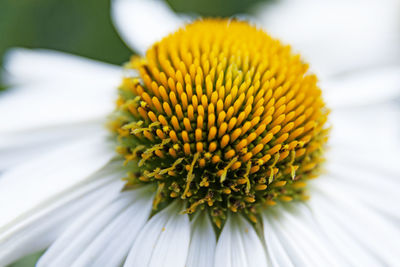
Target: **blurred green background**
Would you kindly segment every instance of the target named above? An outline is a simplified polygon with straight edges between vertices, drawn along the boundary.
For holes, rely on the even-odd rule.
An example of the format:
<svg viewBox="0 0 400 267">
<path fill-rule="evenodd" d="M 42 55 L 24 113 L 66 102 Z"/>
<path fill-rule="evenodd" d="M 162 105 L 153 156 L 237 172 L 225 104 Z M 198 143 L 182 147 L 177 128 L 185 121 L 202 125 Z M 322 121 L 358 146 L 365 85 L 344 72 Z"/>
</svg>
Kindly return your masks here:
<svg viewBox="0 0 400 267">
<path fill-rule="evenodd" d="M 110 0 L 0 0 L 0 58 L 3 58 L 4 52 L 10 47 L 19 46 L 33 48 L 45 48 L 54 49 L 71 53 L 116 64 L 120 64 L 127 60 L 131 52 L 122 41 L 113 27 L 110 17 Z M 264 0 L 166 0 L 175 11 L 208 16 L 229 16 L 246 13 L 254 4 Z"/>
<path fill-rule="evenodd" d="M 120 64 L 126 61 L 132 53 L 119 37 L 112 24 L 110 13 L 111 0 L 0 0 L 0 66 L 3 59 L 4 54 L 9 47 L 43 48 L 54 49 L 111 63 Z M 256 4 L 265 0 L 166 0 L 174 11 L 204 16 L 231 16 L 237 14 L 245 14 Z M 39 253 L 27 257 L 10 266 L 21 267 L 33 266 L 40 255 Z"/>
</svg>

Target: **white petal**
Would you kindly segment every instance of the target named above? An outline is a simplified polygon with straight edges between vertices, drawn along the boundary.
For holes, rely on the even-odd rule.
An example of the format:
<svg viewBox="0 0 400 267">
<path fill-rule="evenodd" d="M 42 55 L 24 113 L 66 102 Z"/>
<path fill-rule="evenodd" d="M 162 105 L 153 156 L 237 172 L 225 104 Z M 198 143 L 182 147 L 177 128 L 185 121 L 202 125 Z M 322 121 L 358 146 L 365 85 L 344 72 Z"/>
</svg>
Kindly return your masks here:
<svg viewBox="0 0 400 267">
<path fill-rule="evenodd" d="M 15 86 L 5 91 L 0 93 L 0 113 L 4 114 L 0 119 L 0 133 L 47 127 L 86 121 L 92 119 L 104 119 L 114 108 L 113 102 L 116 97 L 117 92 L 116 88 L 120 82 L 122 72 L 120 67 L 115 66 L 58 52 L 42 50 L 15 49 L 7 53 L 5 64 L 6 76 Z"/>
<path fill-rule="evenodd" d="M 393 150 L 392 147 L 382 147 L 379 149 L 375 149 L 369 145 L 368 147 L 364 146 L 345 144 L 332 144 L 332 148 L 328 152 L 328 165 L 330 161 L 337 163 L 344 164 L 347 166 L 356 166 L 360 169 L 366 169 L 367 166 L 369 171 L 374 171 L 374 173 L 384 174 L 387 179 L 398 179 L 400 171 L 400 167 L 397 158 L 398 154 L 398 150 Z M 394 148 L 398 148 L 398 146 L 394 146 Z"/>
<path fill-rule="evenodd" d="M 106 174 L 99 173 L 97 179 L 76 189 L 70 193 L 54 201 L 49 205 L 34 213 L 22 221 L 12 225 L 6 229 L 0 230 L 0 265 L 4 266 L 28 254 L 42 250 L 52 243 L 75 218 L 79 217 L 81 213 L 92 208 L 99 209 L 116 196 L 123 184 L 121 180 L 115 180 L 115 175 Z"/>
<path fill-rule="evenodd" d="M 74 267 L 80 266 L 84 267 L 91 266 L 120 266 L 127 255 L 137 235 L 149 217 L 152 207 L 153 196 L 147 192 L 134 192 L 137 196 L 131 205 L 109 225 L 107 227 L 83 252 L 81 256 L 74 262 Z"/>
<path fill-rule="evenodd" d="M 354 149 L 348 146 L 344 147 L 334 146 L 328 155 L 326 167 L 328 173 L 326 178 L 312 181 L 318 187 L 320 183 L 329 183 L 342 188 L 339 190 L 344 192 L 348 195 L 358 199 L 377 211 L 400 223 L 400 211 L 397 207 L 397 203 L 400 201 L 400 197 L 398 193 L 400 186 L 400 170 L 397 158 L 398 151 L 391 153 L 389 149 L 384 149 L 380 151 L 364 151 L 365 148 L 355 147 Z M 383 154 L 384 157 L 378 156 Z"/>
<path fill-rule="evenodd" d="M 377 257 L 376 257 L 362 246 L 360 246 L 359 240 L 355 239 L 346 232 L 340 225 L 336 223 L 335 218 L 329 215 L 329 210 L 323 211 L 312 208 L 313 216 L 317 222 L 319 226 L 324 233 L 329 239 L 332 243 L 335 248 L 340 251 L 341 255 L 347 259 L 353 266 L 381 266 L 382 264 Z"/>
<path fill-rule="evenodd" d="M 332 124 L 332 130 L 330 133 L 330 144 L 332 149 L 344 151 L 349 154 L 349 158 L 353 161 L 364 162 L 373 162 L 383 166 L 388 170 L 396 170 L 400 173 L 400 167 L 397 160 L 397 155 L 400 148 L 400 109 L 398 105 L 394 104 L 383 104 L 385 105 L 368 106 L 349 109 L 341 109 L 333 110 L 329 119 Z"/>
<path fill-rule="evenodd" d="M 351 107 L 359 105 L 366 105 L 374 103 L 382 103 L 386 101 L 393 100 L 400 96 L 400 66 L 395 66 L 386 68 L 374 69 L 366 71 L 354 72 L 343 77 L 336 77 L 324 80 L 320 86 L 324 92 L 324 98 L 329 106 L 333 108 L 344 107 Z"/>
<path fill-rule="evenodd" d="M 268 254 L 270 260 L 273 267 L 278 267 L 282 266 L 293 267 L 295 266 L 289 254 L 285 249 L 284 245 L 278 237 L 274 230 L 270 225 L 267 218 L 263 218 L 263 224 L 264 236 Z"/>
<path fill-rule="evenodd" d="M 91 217 L 85 216 L 86 220 L 85 222 L 80 221 L 67 230 L 49 249 L 42 257 L 38 263 L 38 266 L 70 266 L 74 261 L 86 247 L 112 220 L 115 217 L 127 207 L 132 202 L 132 198 L 119 198 L 101 210 L 97 210 L 97 214 L 91 213 Z"/>
<path fill-rule="evenodd" d="M 192 231 L 190 244 L 188 256 L 186 264 L 187 267 L 194 267 L 213 266 L 214 260 L 214 256 L 216 244 L 216 236 L 211 222 L 206 212 L 201 212 L 195 219 L 192 223 Z"/>
<path fill-rule="evenodd" d="M 241 216 L 237 215 L 230 215 L 227 220 L 224 226 L 217 243 L 214 266 L 223 267 L 249 267 L 268 266 L 266 253 L 262 243 L 253 226 Z"/>
<path fill-rule="evenodd" d="M 332 179 L 322 179 L 315 182 L 316 184 L 323 183 L 323 184 L 331 182 L 338 183 L 344 186 L 347 186 L 350 191 L 355 191 L 359 190 L 370 193 L 382 196 L 385 201 L 390 205 L 394 205 L 394 202 L 400 201 L 400 197 L 397 190 L 400 188 L 400 173 L 391 173 L 384 170 L 375 169 L 372 167 L 367 165 L 363 166 L 358 166 L 351 162 L 342 162 L 335 158 L 331 157 L 330 161 L 325 165 L 328 172 L 325 176 L 332 177 Z"/>
<path fill-rule="evenodd" d="M 68 125 L 64 125 L 61 127 L 53 127 L 20 132 L 18 133 L 0 134 L 0 170 L 4 170 L 5 168 L 9 168 L 16 164 L 27 161 L 33 158 L 36 158 L 48 151 L 57 148 L 63 144 L 72 142 L 89 136 L 94 135 L 98 132 L 103 131 L 104 127 L 102 121 L 94 121 L 85 123 Z"/>
<path fill-rule="evenodd" d="M 371 185 L 365 186 L 358 186 L 363 184 L 362 180 L 358 182 L 353 181 L 347 184 L 343 176 L 334 175 L 330 182 L 330 187 L 333 184 L 340 190 L 364 203 L 387 220 L 390 221 L 391 219 L 394 223 L 399 224 L 400 222 L 400 211 L 398 208 L 398 203 L 400 202 L 400 198 L 397 193 L 397 195 L 393 195 L 393 188 L 400 188 L 400 184 L 394 184 L 394 187 L 387 191 L 387 194 L 385 190 L 390 183 L 384 183 L 375 190 L 374 189 Z M 337 177 L 341 177 L 336 180 Z"/>
<path fill-rule="evenodd" d="M 0 133 L 13 133 L 17 131 L 27 130 L 83 122 L 90 120 L 99 119 L 105 120 L 108 115 L 114 110 L 114 101 L 117 93 L 116 86 L 105 85 L 101 81 L 96 81 L 82 82 L 66 81 L 61 84 L 54 82 L 43 83 L 34 85 L 29 85 L 18 87 L 14 87 L 0 94 L 0 113 L 5 115 L 0 117 Z"/>
<path fill-rule="evenodd" d="M 321 233 L 312 220 L 310 214 L 305 215 L 296 211 L 302 203 L 297 203 L 300 205 L 295 205 L 289 206 L 287 210 L 282 207 L 279 213 L 280 217 L 278 222 L 279 226 L 286 229 L 284 230 L 291 234 L 294 241 L 292 245 L 300 247 L 303 252 L 312 258 L 312 259 L 316 264 L 316 266 L 344 266 L 348 264 L 346 260 L 337 256 L 337 252 L 335 247 L 333 247 L 329 240 Z"/>
<path fill-rule="evenodd" d="M 313 197 L 310 199 L 309 203 L 316 216 L 321 212 L 326 214 L 329 210 L 329 216 L 333 218 L 337 225 L 344 229 L 348 235 L 352 236 L 361 245 L 380 260 L 389 266 L 398 266 L 400 263 L 400 258 L 398 254 L 396 241 L 400 240 L 400 232 L 397 226 L 389 221 L 383 216 L 373 211 L 361 203 L 351 195 L 349 195 L 335 189 L 332 185 L 326 186 L 319 184 L 313 193 Z"/>
<path fill-rule="evenodd" d="M 20 165 L 4 173 L 0 179 L 0 222 L 0 230 L 21 220 L 39 209 L 48 205 L 53 201 L 76 186 L 89 180 L 91 175 L 101 168 L 115 156 L 115 153 L 104 135 L 100 133 L 99 135 L 90 137 L 89 139 L 66 145 L 49 153 Z"/>
<path fill-rule="evenodd" d="M 317 266 L 318 258 L 317 260 L 313 258 L 313 254 L 310 255 L 305 253 L 304 248 L 301 247 L 298 238 L 292 233 L 288 231 L 288 227 L 281 227 L 280 222 L 280 216 L 273 213 L 269 213 L 265 215 L 264 214 L 263 219 L 264 225 L 269 232 L 274 234 L 282 245 L 291 261 L 295 266 Z M 270 239 L 266 239 L 266 243 L 267 241 Z M 280 253 L 284 253 L 282 250 Z"/>
<path fill-rule="evenodd" d="M 68 81 L 74 81 L 77 86 L 80 82 L 97 81 L 102 81 L 106 84 L 114 84 L 118 82 L 122 71 L 120 67 L 85 58 L 51 50 L 37 49 L 32 50 L 28 49 L 17 48 L 11 50 L 6 54 L 4 62 L 5 75 L 4 79 L 10 83 L 27 83 L 50 82 L 54 82 L 54 88 Z"/>
<path fill-rule="evenodd" d="M 300 223 L 302 223 L 311 230 L 323 240 L 324 244 L 320 245 L 328 247 L 331 252 L 335 254 L 337 259 L 342 261 L 341 266 L 362 266 L 380 266 L 378 259 L 369 253 L 357 244 L 357 241 L 346 235 L 340 227 L 331 220 L 320 220 L 321 214 L 316 215 L 314 210 L 310 210 L 307 206 L 302 203 L 296 203 L 296 205 L 292 205 L 295 214 Z M 343 244 L 347 244 L 344 247 Z"/>
<path fill-rule="evenodd" d="M 185 266 L 190 240 L 190 223 L 187 214 L 180 214 L 180 205 L 176 202 L 165 209 L 156 214 L 145 226 L 141 231 L 132 248 L 128 256 L 124 266 L 128 266 L 139 267 L 143 266 L 154 267 L 181 267 Z"/>
<path fill-rule="evenodd" d="M 170 33 L 176 30 L 184 24 L 184 21 L 176 15 L 164 1 L 158 0 L 112 0 L 112 18 L 121 36 L 129 46 L 139 53 L 144 54 L 147 49 L 154 43 L 160 40 Z"/>
<path fill-rule="evenodd" d="M 61 266 L 72 266 L 76 259 L 80 256 L 96 237 L 100 235 L 103 230 L 116 218 L 121 214 L 125 212 L 128 207 L 132 205 L 133 201 L 135 200 L 133 192 L 125 192 L 116 199 L 101 210 L 97 210 L 96 213 L 90 213 L 84 216 L 86 218 L 73 224 L 46 252 L 41 258 L 37 265 L 38 266 Z"/>
<path fill-rule="evenodd" d="M 340 109 L 333 110 L 329 119 L 332 124 L 332 130 L 330 134 L 330 142 L 332 147 L 348 147 L 348 151 L 352 151 L 354 158 L 361 156 L 366 152 L 370 154 L 375 151 L 386 151 L 385 154 L 396 155 L 400 147 L 400 107 L 394 103 L 386 103 L 381 105 L 370 105 L 356 108 Z M 388 165 L 398 165 L 389 157 L 381 155 L 382 161 L 392 162 Z M 360 151 L 355 149 L 363 149 Z"/>
<path fill-rule="evenodd" d="M 399 17 L 400 12 L 399 1 L 395 0 L 371 1 L 353 0 L 349 1 L 283 0 L 267 5 L 256 10 L 258 19 L 267 31 L 292 45 L 296 51 L 300 51 L 306 60 L 310 62 L 312 67 L 320 73 L 326 75 L 379 65 L 394 63 L 400 59 L 400 52 L 398 48 L 400 44 Z"/>
</svg>

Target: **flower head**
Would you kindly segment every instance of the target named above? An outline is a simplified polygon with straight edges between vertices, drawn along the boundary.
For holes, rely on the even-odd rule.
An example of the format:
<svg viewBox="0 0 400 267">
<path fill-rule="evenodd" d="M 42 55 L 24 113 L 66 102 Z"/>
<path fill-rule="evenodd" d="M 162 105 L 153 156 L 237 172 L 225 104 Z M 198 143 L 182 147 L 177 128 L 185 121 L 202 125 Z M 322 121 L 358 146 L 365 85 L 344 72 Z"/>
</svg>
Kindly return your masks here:
<svg viewBox="0 0 400 267">
<path fill-rule="evenodd" d="M 120 87 L 116 110 L 113 101 L 117 92 L 115 88 L 121 78 L 121 68 L 48 51 L 15 50 L 9 53 L 5 65 L 10 82 L 16 82 L 18 88 L 10 88 L 9 93 L 0 95 L 0 113 L 13 116 L 0 116 L 0 167 L 2 171 L 0 182 L 0 265 L 5 266 L 27 254 L 47 249 L 35 266 L 147 266 L 186 267 L 339 266 L 400 266 L 397 245 L 400 233 L 396 223 L 400 218 L 398 206 L 399 168 L 396 160 L 398 153 L 398 105 L 388 102 L 399 96 L 400 67 L 380 68 L 333 76 L 319 75 L 327 103 L 334 111 L 328 120 L 335 126 L 330 134 L 330 153 L 323 154 L 328 132 L 326 120 L 329 112 L 322 99 L 316 78 L 298 56 L 259 29 L 245 22 L 218 19 L 195 21 L 151 46 L 146 46 L 173 30 L 182 20 L 178 18 L 160 1 L 114 0 L 114 17 L 128 43 L 148 54 L 133 58 L 125 67 L 126 75 Z M 276 202 L 306 198 L 305 185 L 308 180 L 318 174 L 325 155 L 327 160 L 325 177 L 307 183 L 311 198 L 307 202 L 299 201 L 268 207 Z M 114 138 L 103 125 L 111 112 L 108 122 Z M 159 20 L 173 16 L 174 20 L 162 24 Z M 151 10 L 153 17 L 142 25 Z M 321 46 L 323 53 L 332 51 Z M 248 219 L 260 222 L 252 225 Z M 342 73 L 338 67 L 333 73 Z"/>
<path fill-rule="evenodd" d="M 322 159 L 322 150 L 327 138 L 326 122 L 328 111 L 322 99 L 316 77 L 307 73 L 308 65 L 302 62 L 299 56 L 292 53 L 289 46 L 285 46 L 261 30 L 242 21 L 217 19 L 198 20 L 164 38 L 149 49 L 145 57 L 133 57 L 127 67 L 136 70 L 140 75 L 125 78 L 120 88 L 116 111 L 111 122 L 112 129 L 118 136 L 119 145 L 118 150 L 125 158 L 130 171 L 127 180 L 127 188 L 143 183 L 157 184 L 157 195 L 154 202 L 155 210 L 159 204 L 178 198 L 186 200 L 186 213 L 192 213 L 198 209 L 207 207 L 218 227 L 228 211 L 245 213 L 252 221 L 256 221 L 257 209 L 263 206 L 273 205 L 278 200 L 305 199 L 305 181 L 316 174 Z"/>
</svg>

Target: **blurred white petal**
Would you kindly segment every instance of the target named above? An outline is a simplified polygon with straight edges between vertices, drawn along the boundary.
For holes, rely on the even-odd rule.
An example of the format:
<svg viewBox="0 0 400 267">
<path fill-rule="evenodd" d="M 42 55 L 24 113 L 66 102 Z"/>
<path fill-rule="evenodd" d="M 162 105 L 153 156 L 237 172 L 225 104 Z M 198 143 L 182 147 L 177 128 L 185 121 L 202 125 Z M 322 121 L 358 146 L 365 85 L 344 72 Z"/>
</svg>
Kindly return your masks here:
<svg viewBox="0 0 400 267">
<path fill-rule="evenodd" d="M 11 167 L 19 163 L 24 162 L 37 157 L 49 151 L 66 143 L 68 143 L 94 135 L 104 129 L 103 120 L 99 121 L 94 121 L 77 124 L 73 124 L 60 126 L 43 128 L 15 133 L 0 134 L 0 170 Z"/>
<path fill-rule="evenodd" d="M 315 233 L 305 232 L 299 232 L 304 230 L 295 225 L 292 225 L 288 223 L 280 216 L 269 213 L 263 215 L 263 219 L 265 230 L 271 232 L 272 230 L 295 266 L 325 266 L 324 264 L 331 266 L 329 261 L 326 257 L 327 253 L 322 254 L 321 245 L 326 247 L 325 244 L 321 244 L 318 236 L 312 235 Z M 338 266 L 333 261 L 332 266 Z M 266 242 L 268 242 L 269 238 L 266 238 Z M 316 247 L 314 246 L 320 244 Z"/>
<path fill-rule="evenodd" d="M 279 267 L 283 266 L 292 267 L 296 266 L 299 263 L 293 259 L 286 249 L 284 244 L 268 221 L 268 218 L 263 218 L 263 227 L 264 237 L 267 249 L 268 256 L 273 267 Z"/>
<path fill-rule="evenodd" d="M 91 175 L 104 166 L 116 155 L 107 140 L 103 135 L 99 134 L 98 136 L 92 136 L 88 139 L 71 144 L 66 144 L 62 147 L 19 165 L 14 168 L 7 171 L 0 177 L 0 230 L 16 223 L 37 210 L 55 200 L 63 194 L 68 192 L 78 185 L 84 183 L 89 179 Z"/>
<path fill-rule="evenodd" d="M 194 267 L 213 266 L 214 260 L 214 256 L 216 244 L 216 235 L 213 228 L 210 218 L 206 212 L 202 212 L 196 217 L 192 223 L 190 247 L 189 248 L 188 256 L 186 264 L 187 267 Z"/>
<path fill-rule="evenodd" d="M 400 240 L 400 232 L 397 226 L 388 221 L 386 217 L 373 211 L 367 206 L 361 203 L 351 195 L 339 190 L 330 183 L 319 178 L 313 191 L 313 196 L 310 200 L 309 203 L 315 215 L 321 214 L 333 221 L 355 240 L 358 240 L 358 244 L 382 262 L 384 266 L 400 266 L 400 258 L 398 254 L 398 249 L 397 241 Z M 364 197 L 369 197 L 366 193 Z"/>
<path fill-rule="evenodd" d="M 240 215 L 235 214 L 229 217 L 226 222 L 219 237 L 215 253 L 215 261 L 214 266 L 223 267 L 251 267 L 268 266 L 266 253 L 262 243 L 253 226 Z"/>
<path fill-rule="evenodd" d="M 45 266 L 57 266 L 64 267 L 71 266 L 72 264 L 86 248 L 95 237 L 100 234 L 103 229 L 116 217 L 126 209 L 132 202 L 132 197 L 124 195 L 125 197 L 120 196 L 115 200 L 97 213 L 92 215 L 85 223 L 80 222 L 79 229 L 74 229 L 77 231 L 72 231 L 69 229 L 49 248 L 38 263 L 38 267 Z"/>
<path fill-rule="evenodd" d="M 81 214 L 93 208 L 96 211 L 104 206 L 109 201 L 117 196 L 123 185 L 122 181 L 116 178 L 115 171 L 113 174 L 101 173 L 97 174 L 96 179 L 88 184 L 84 184 L 66 194 L 60 196 L 47 205 L 30 213 L 29 216 L 23 219 L 18 222 L 0 230 L 0 265 L 4 266 L 24 256 L 44 249 L 54 242 L 70 223 Z"/>
<path fill-rule="evenodd" d="M 380 150 L 395 151 L 400 149 L 400 107 L 395 103 L 388 103 L 381 105 L 368 105 L 356 108 L 338 109 L 333 109 L 329 119 L 332 126 L 332 130 L 330 134 L 330 142 L 333 147 L 339 145 L 346 146 L 351 150 L 353 146 L 364 147 L 366 151 L 371 150 L 371 151 Z M 397 165 L 390 158 L 382 157 L 382 161 L 386 161 L 388 168 L 392 168 Z M 360 157 L 360 154 L 355 157 Z"/>
<path fill-rule="evenodd" d="M 96 214 L 85 215 L 83 220 L 78 220 L 73 226 L 66 230 L 46 252 L 41 258 L 37 265 L 38 267 L 43 266 L 89 266 L 84 264 L 85 261 L 93 262 L 95 258 L 93 254 L 85 250 L 89 249 L 93 241 L 97 238 L 102 235 L 106 228 L 110 227 L 122 217 L 126 217 L 126 213 L 130 215 L 130 220 L 135 222 L 138 226 L 130 229 L 135 235 L 147 219 L 151 209 L 151 198 L 145 198 L 148 202 L 146 206 L 142 206 L 146 201 L 138 201 L 136 195 L 139 194 L 142 198 L 141 192 L 133 191 L 123 193 L 119 194 L 118 198 L 101 210 L 97 210 Z M 145 210 L 145 216 L 140 216 L 136 219 L 142 219 L 136 222 L 132 212 L 132 208 L 136 213 L 140 213 L 139 209 Z M 115 256 L 122 252 L 120 260 L 124 258 L 128 250 L 121 247 L 116 250 L 120 253 L 115 253 Z M 105 248 L 109 240 L 102 242 L 101 246 Z M 129 224 L 128 220 L 124 220 L 126 224 L 122 226 L 126 228 Z M 80 259 L 81 254 L 84 257 Z M 99 253 L 103 254 L 104 250 Z M 105 266 L 103 263 L 101 266 Z"/>
<path fill-rule="evenodd" d="M 97 81 L 109 85 L 119 81 L 121 73 L 121 67 L 66 53 L 42 49 L 31 49 L 15 48 L 10 50 L 6 53 L 3 65 L 6 73 L 3 73 L 6 82 L 13 84 L 47 82 L 55 82 L 54 86 L 55 88 L 64 83 L 73 81 L 77 83 L 91 81 Z"/>
<path fill-rule="evenodd" d="M 63 82 L 61 85 L 56 82 L 51 82 L 46 84 L 30 85 L 12 88 L 0 94 L 0 113 L 5 115 L 0 117 L 0 133 L 21 131 L 53 126 L 58 126 L 67 124 L 78 123 L 90 120 L 99 119 L 105 119 L 114 109 L 113 101 L 116 97 L 116 87 L 105 87 L 100 83 L 86 82 L 88 83 Z M 96 90 L 87 90 L 91 88 Z"/>
<path fill-rule="evenodd" d="M 343 77 L 335 77 L 323 80 L 320 86 L 324 93 L 324 97 L 329 107 L 335 108 L 348 107 L 380 103 L 396 99 L 396 97 L 400 97 L 400 66 L 394 66 L 385 68 L 371 69 L 367 71 L 354 72 Z"/>
<path fill-rule="evenodd" d="M 400 185 L 400 171 L 392 171 L 380 166 L 379 161 L 368 163 L 366 160 L 363 165 L 353 159 L 358 155 L 351 153 L 344 153 L 337 149 L 332 149 L 328 155 L 329 160 L 325 166 L 328 172 L 325 176 L 331 177 L 331 179 L 324 179 L 320 182 L 325 183 L 334 188 L 337 187 L 339 190 L 347 195 L 357 199 L 379 212 L 385 215 L 389 215 L 391 219 L 397 220 L 400 223 L 400 211 L 397 206 L 400 201 L 400 197 L 398 193 L 398 189 Z M 394 154 L 386 153 L 383 149 L 381 154 L 385 154 L 385 157 L 396 157 L 398 151 Z M 315 184 L 319 185 L 319 181 Z"/>
<path fill-rule="evenodd" d="M 301 216 L 302 214 L 296 212 L 297 206 L 293 205 L 291 209 L 282 209 L 279 213 L 280 215 L 278 224 L 292 234 L 297 242 L 293 245 L 300 247 L 304 252 L 312 257 L 314 262 L 319 262 L 314 266 L 344 266 L 348 264 L 347 259 L 339 257 L 336 249 L 329 241 L 313 224 L 312 218 L 310 215 L 306 216 Z"/>
<path fill-rule="evenodd" d="M 347 233 L 346 230 L 336 223 L 335 218 L 329 214 L 329 210 L 326 211 L 313 208 L 311 211 L 313 216 L 318 226 L 329 239 L 332 245 L 336 247 L 340 254 L 338 255 L 346 258 L 352 265 L 350 266 L 382 266 L 382 264 L 377 257 L 368 251 L 362 244 L 360 246 L 360 240 L 356 239 L 352 236 Z"/>
<path fill-rule="evenodd" d="M 392 63 L 400 61 L 400 2 L 396 0 L 371 1 L 357 0 L 331 0 L 327 1 L 309 0 L 281 0 L 257 9 L 257 17 L 263 27 L 274 36 L 293 46 L 295 51 L 299 51 L 306 60 L 311 63 L 312 70 L 317 72 L 320 76 L 340 73 L 351 70 Z"/>
<path fill-rule="evenodd" d="M 160 267 L 184 267 L 186 260 L 189 247 L 190 237 L 190 224 L 188 216 L 185 214 L 180 214 L 180 206 L 176 202 L 154 215 L 141 231 L 132 248 L 131 249 L 124 266 L 137 266 Z"/>
<path fill-rule="evenodd" d="M 17 131 L 83 122 L 88 120 L 99 119 L 105 120 L 106 116 L 114 109 L 113 101 L 116 97 L 116 90 L 122 75 L 120 68 L 105 64 L 56 52 L 36 50 L 15 49 L 7 54 L 5 68 L 14 79 L 17 85 L 0 94 L 0 113 L 5 115 L 0 117 L 0 133 Z"/>
<path fill-rule="evenodd" d="M 124 41 L 135 51 L 143 55 L 150 46 L 157 41 L 176 30 L 184 24 L 184 20 L 176 15 L 164 1 L 158 0 L 112 0 L 112 17 L 115 25 Z"/>
<path fill-rule="evenodd" d="M 339 261 L 343 261 L 341 266 L 381 266 L 377 258 L 369 253 L 357 244 L 357 240 L 350 240 L 347 236 L 343 238 L 343 229 L 342 229 L 336 225 L 332 226 L 333 223 L 324 221 L 323 223 L 315 216 L 315 212 L 305 204 L 301 203 L 296 203 L 290 207 L 291 209 L 286 212 L 286 215 L 290 215 L 291 219 L 296 220 L 307 228 L 307 230 L 315 233 L 324 243 L 320 245 L 327 247 L 332 254 L 333 252 L 335 256 Z M 293 214 L 288 214 L 289 212 Z"/>
<path fill-rule="evenodd" d="M 82 253 L 82 255 L 75 261 L 73 266 L 80 266 L 84 267 L 89 266 L 121 266 L 133 244 L 133 243 L 139 232 L 149 217 L 152 207 L 152 195 L 147 192 L 142 192 L 136 193 L 129 190 L 128 194 L 135 194 L 135 200 L 125 211 L 114 219 L 96 238 Z"/>
</svg>

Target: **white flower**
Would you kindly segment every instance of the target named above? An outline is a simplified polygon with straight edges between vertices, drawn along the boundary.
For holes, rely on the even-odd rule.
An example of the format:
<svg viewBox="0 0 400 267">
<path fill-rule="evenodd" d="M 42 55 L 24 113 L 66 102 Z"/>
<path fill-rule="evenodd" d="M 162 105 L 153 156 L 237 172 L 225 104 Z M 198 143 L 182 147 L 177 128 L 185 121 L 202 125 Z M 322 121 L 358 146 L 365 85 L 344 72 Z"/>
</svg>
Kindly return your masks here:
<svg viewBox="0 0 400 267">
<path fill-rule="evenodd" d="M 151 215 L 154 193 L 149 186 L 121 192 L 125 182 L 120 179 L 127 174 L 104 125 L 113 109 L 122 68 L 56 52 L 18 49 L 9 52 L 5 62 L 6 78 L 13 87 L 0 95 L 0 168 L 3 172 L 0 179 L 0 266 L 6 265 L 25 255 L 48 248 L 36 266 L 199 266 L 400 266 L 398 249 L 400 213 L 399 209 L 400 167 L 398 163 L 400 144 L 400 109 L 396 99 L 400 94 L 400 63 L 396 58 L 398 44 L 393 32 L 386 32 L 395 18 L 393 6 L 386 7 L 369 3 L 368 13 L 364 2 L 352 1 L 354 20 L 346 20 L 346 27 L 338 27 L 340 33 L 337 38 L 327 41 L 324 34 L 340 21 L 332 18 L 314 28 L 316 22 L 304 24 L 310 28 L 293 28 L 287 20 L 300 21 L 309 14 L 319 14 L 321 20 L 333 10 L 311 0 L 305 4 L 278 4 L 265 26 L 284 38 L 285 34 L 306 56 L 321 76 L 320 86 L 329 107 L 333 110 L 329 120 L 333 125 L 325 173 L 310 184 L 310 200 L 271 207 L 261 214 L 262 220 L 254 226 L 240 214 L 230 213 L 221 231 L 217 233 L 208 215 L 204 212 L 196 213 L 193 218 L 181 213 L 183 207 L 181 202 L 175 202 Z M 142 54 L 153 43 L 183 24 L 184 19 L 174 16 L 167 6 L 157 1 L 114 0 L 113 5 L 113 17 L 127 43 Z M 359 36 L 353 32 L 357 29 L 358 14 L 369 16 L 377 7 L 381 15 L 373 33 Z M 345 3 L 329 3 L 339 12 Z M 382 43 L 373 42 L 377 35 Z M 368 64 L 367 70 L 360 68 Z"/>
</svg>

